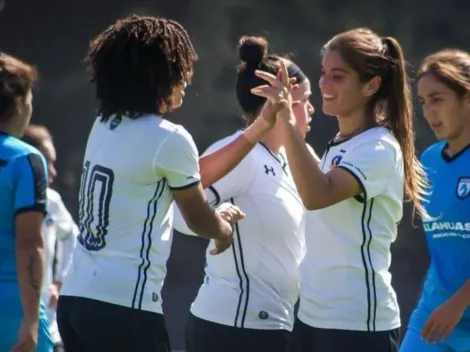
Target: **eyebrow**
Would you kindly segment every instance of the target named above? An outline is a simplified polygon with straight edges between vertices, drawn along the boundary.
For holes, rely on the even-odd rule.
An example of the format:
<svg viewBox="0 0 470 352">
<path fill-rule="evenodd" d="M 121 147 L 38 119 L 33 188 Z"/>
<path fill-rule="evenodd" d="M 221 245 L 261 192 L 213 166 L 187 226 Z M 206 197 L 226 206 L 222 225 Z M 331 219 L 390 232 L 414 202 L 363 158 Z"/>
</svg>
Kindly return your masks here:
<svg viewBox="0 0 470 352">
<path fill-rule="evenodd" d="M 347 73 L 349 72 L 345 69 L 341 68 L 339 68 L 336 67 L 329 70 L 330 71 L 334 71 L 342 73 Z M 325 69 L 322 65 L 322 69 L 325 70 Z"/>
</svg>

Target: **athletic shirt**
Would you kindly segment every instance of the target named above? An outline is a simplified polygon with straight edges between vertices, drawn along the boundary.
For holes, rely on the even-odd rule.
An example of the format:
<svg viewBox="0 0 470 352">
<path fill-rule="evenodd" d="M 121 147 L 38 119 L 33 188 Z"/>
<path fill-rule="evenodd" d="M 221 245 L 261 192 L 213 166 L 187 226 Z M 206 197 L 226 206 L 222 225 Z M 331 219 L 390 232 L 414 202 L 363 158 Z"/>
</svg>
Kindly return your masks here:
<svg viewBox="0 0 470 352">
<path fill-rule="evenodd" d="M 48 303 L 50 298 L 49 286 L 55 281 L 62 282 L 71 264 L 73 254 L 76 244 L 76 237 L 79 233 L 78 228 L 65 206 L 59 193 L 49 187 L 46 192 L 47 196 L 47 213 L 44 222 L 45 265 L 45 272 L 43 288 L 43 296 L 44 302 Z M 56 252 L 56 242 L 61 242 L 57 244 L 57 264 L 55 269 L 53 265 Z M 55 271 L 55 277 L 53 275 Z"/>
<path fill-rule="evenodd" d="M 337 166 L 351 174 L 358 182 L 362 190 L 361 194 L 323 209 L 308 212 L 306 230 L 307 254 L 301 265 L 301 296 L 298 316 L 301 321 L 313 327 L 335 329 L 361 331 L 384 331 L 394 329 L 400 326 L 400 314 L 395 292 L 391 285 L 391 276 L 389 269 L 391 262 L 390 247 L 397 237 L 397 225 L 402 216 L 404 189 L 404 169 L 402 153 L 398 142 L 387 128 L 377 127 L 367 130 L 347 140 L 329 143 L 328 147 L 320 162 L 321 169 L 325 174 Z"/>
<path fill-rule="evenodd" d="M 424 205 L 431 218 L 423 223 L 431 259 L 430 265 L 424 286 L 420 304 L 424 304 L 428 311 L 432 311 L 446 301 L 470 279 L 470 145 L 453 157 L 447 156 L 444 151 L 447 146 L 446 142 L 442 141 L 430 146 L 423 154 L 421 160 L 427 173 L 430 193 L 425 198 Z M 458 330 L 465 330 L 468 338 L 470 331 L 470 308 L 467 308 L 457 327 Z M 410 324 L 414 326 L 418 324 L 411 319 Z"/>
<path fill-rule="evenodd" d="M 62 287 L 61 295 L 84 297 L 141 310 L 162 313 L 161 290 L 166 273 L 166 263 L 171 249 L 172 197 L 171 190 L 195 186 L 200 181 L 197 149 L 190 134 L 181 126 L 174 124 L 155 115 L 148 115 L 133 119 L 117 116 L 104 123 L 97 118 L 90 133 L 86 149 L 81 180 L 79 203 L 79 235 L 72 265 Z"/>
<path fill-rule="evenodd" d="M 263 143 L 258 143 L 234 170 L 206 190 L 207 197 L 212 206 L 216 206 L 223 202 L 229 202 L 239 207 L 246 215 L 246 219 L 239 221 L 235 227 L 233 246 L 221 254 L 213 256 L 207 253 L 204 281 L 191 308 L 192 314 L 202 319 L 216 323 L 240 328 L 263 329 L 275 330 L 279 329 L 292 330 L 294 318 L 294 306 L 299 296 L 299 284 L 298 267 L 304 255 L 304 208 L 285 160 L 284 151 L 274 155 Z M 207 155 L 225 146 L 237 138 L 240 132 L 214 143 L 204 154 Z M 184 233 L 190 233 L 180 215 L 175 213 L 175 228 Z M 208 247 L 208 252 L 215 246 L 211 241 Z"/>
<path fill-rule="evenodd" d="M 0 311 L 2 316 L 9 316 L 13 318 L 24 317 L 20 294 L 17 272 L 15 218 L 19 214 L 25 212 L 36 211 L 45 213 L 47 204 L 46 190 L 48 185 L 47 165 L 45 159 L 37 149 L 10 135 L 0 132 L 0 265 Z M 40 316 L 45 317 L 45 307 L 41 303 Z"/>
</svg>

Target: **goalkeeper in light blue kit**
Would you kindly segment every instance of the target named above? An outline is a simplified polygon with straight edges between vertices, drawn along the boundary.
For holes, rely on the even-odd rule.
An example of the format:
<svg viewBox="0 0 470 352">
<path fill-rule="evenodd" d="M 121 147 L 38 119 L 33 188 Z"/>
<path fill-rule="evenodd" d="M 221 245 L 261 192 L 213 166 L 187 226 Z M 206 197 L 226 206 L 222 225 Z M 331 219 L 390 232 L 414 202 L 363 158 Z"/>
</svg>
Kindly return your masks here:
<svg viewBox="0 0 470 352">
<path fill-rule="evenodd" d="M 32 112 L 32 95 L 31 90 L 37 78 L 37 74 L 34 68 L 6 54 L 0 53 L 0 352 L 52 352 L 52 343 L 48 329 L 48 322 L 44 306 L 40 301 L 41 288 L 44 274 L 44 243 L 42 233 L 44 217 L 46 207 L 47 169 L 45 160 L 39 151 L 20 140 L 29 122 Z"/>
<path fill-rule="evenodd" d="M 429 56 L 422 62 L 418 75 L 418 92 L 424 115 L 440 142 L 433 144 L 422 154 L 422 162 L 428 176 L 430 194 L 425 198 L 425 206 L 430 218 L 424 221 L 424 228 L 431 258 L 431 262 L 420 300 L 410 319 L 409 326 L 400 350 L 402 352 L 470 352 L 470 55 L 464 51 L 446 49 Z"/>
</svg>

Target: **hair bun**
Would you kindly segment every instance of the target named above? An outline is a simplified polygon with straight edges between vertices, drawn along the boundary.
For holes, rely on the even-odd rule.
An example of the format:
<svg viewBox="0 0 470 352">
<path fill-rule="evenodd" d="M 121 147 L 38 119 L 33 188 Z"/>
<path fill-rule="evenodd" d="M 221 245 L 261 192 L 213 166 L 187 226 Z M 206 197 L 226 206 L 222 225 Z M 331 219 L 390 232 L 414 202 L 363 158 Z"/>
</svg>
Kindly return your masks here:
<svg viewBox="0 0 470 352">
<path fill-rule="evenodd" d="M 247 67 L 257 68 L 267 54 L 269 45 L 267 41 L 264 37 L 244 36 L 239 40 L 238 49 L 239 56 L 242 61 L 246 63 Z"/>
</svg>

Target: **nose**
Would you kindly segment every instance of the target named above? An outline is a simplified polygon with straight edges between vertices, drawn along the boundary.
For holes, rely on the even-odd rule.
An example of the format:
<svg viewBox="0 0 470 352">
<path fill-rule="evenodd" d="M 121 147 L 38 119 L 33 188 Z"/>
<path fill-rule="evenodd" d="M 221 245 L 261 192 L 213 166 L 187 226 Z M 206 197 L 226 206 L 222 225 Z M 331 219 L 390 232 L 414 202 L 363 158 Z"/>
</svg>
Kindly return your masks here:
<svg viewBox="0 0 470 352">
<path fill-rule="evenodd" d="M 309 116 L 308 123 L 310 123 L 311 119 L 311 117 L 310 116 L 314 114 L 315 110 L 314 106 L 309 102 L 308 104 L 307 111 Z"/>
<path fill-rule="evenodd" d="M 49 164 L 51 165 L 49 165 L 49 171 L 48 169 L 49 175 L 49 182 L 52 183 L 57 176 L 57 171 L 54 166 L 54 165 Z"/>
</svg>

